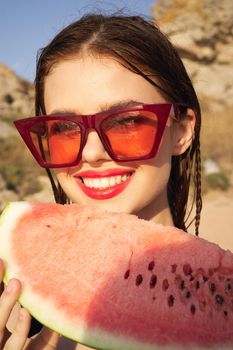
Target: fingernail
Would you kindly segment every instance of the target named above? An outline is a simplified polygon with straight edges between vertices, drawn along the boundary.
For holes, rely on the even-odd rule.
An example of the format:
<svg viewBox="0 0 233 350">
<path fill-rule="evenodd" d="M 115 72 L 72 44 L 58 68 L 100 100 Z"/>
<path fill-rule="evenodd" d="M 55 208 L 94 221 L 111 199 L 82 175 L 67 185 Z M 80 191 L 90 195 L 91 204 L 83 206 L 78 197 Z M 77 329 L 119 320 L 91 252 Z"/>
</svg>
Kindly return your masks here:
<svg viewBox="0 0 233 350">
<path fill-rule="evenodd" d="M 9 283 L 6 288 L 6 292 L 9 293 L 12 291 L 12 287 L 11 283 Z"/>
<path fill-rule="evenodd" d="M 10 280 L 6 288 L 6 292 L 9 293 L 11 293 L 15 288 L 15 283 L 11 280 Z"/>
</svg>

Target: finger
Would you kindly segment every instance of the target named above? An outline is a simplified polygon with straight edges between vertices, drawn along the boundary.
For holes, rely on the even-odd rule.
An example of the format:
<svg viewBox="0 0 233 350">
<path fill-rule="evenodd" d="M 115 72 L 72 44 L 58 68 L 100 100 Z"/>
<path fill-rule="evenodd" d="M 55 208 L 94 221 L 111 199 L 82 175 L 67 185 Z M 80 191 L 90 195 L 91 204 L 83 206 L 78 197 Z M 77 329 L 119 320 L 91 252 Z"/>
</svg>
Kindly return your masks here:
<svg viewBox="0 0 233 350">
<path fill-rule="evenodd" d="M 2 349 L 2 348 L 7 341 L 10 336 L 11 336 L 11 332 L 6 328 L 4 332 L 3 338 L 1 343 L 0 341 L 0 349 Z"/>
<path fill-rule="evenodd" d="M 3 292 L 4 290 L 3 276 L 4 270 L 4 264 L 2 259 L 0 259 L 0 297 Z M 8 330 L 9 329 L 5 329 L 2 339 L 0 339 L 0 349 L 1 347 L 1 343 L 4 344 L 5 344 L 7 339 L 8 339 L 11 334 Z"/>
<path fill-rule="evenodd" d="M 2 342 L 3 338 L 6 331 L 6 325 L 12 310 L 15 304 L 16 303 L 20 293 L 20 283 L 17 279 L 12 279 L 8 284 L 7 288 L 4 291 L 1 296 L 0 301 L 0 345 Z"/>
<path fill-rule="evenodd" d="M 41 338 L 43 343 L 50 346 L 52 348 L 56 348 L 57 345 L 60 338 L 60 334 L 57 333 L 53 331 L 46 327 L 43 327 L 43 328 L 40 333 L 39 336 Z"/>
<path fill-rule="evenodd" d="M 3 293 L 4 289 L 4 284 L 0 282 L 0 295 Z"/>
<path fill-rule="evenodd" d="M 17 324 L 15 329 L 13 333 L 8 340 L 5 345 L 4 350 L 12 350 L 16 349 L 18 350 L 22 350 L 27 340 L 28 333 L 30 328 L 30 322 L 31 318 L 29 313 L 25 309 L 21 308 L 19 312 L 19 315 Z"/>
<path fill-rule="evenodd" d="M 4 289 L 4 285 L 2 281 L 3 281 L 3 277 L 4 265 L 2 259 L 0 259 L 0 295 L 3 293 Z"/>
<path fill-rule="evenodd" d="M 39 334 L 31 339 L 27 346 L 26 346 L 25 350 L 52 350 L 56 349 L 57 346 L 60 338 L 60 335 L 57 333 L 45 327 L 43 327 L 43 328 Z"/>
<path fill-rule="evenodd" d="M 0 284 L 2 288 L 3 286 L 3 284 L 1 283 L 3 279 L 4 265 L 3 261 L 4 260 L 0 259 Z M 0 292 L 4 290 L 2 289 L 1 287 Z"/>
</svg>

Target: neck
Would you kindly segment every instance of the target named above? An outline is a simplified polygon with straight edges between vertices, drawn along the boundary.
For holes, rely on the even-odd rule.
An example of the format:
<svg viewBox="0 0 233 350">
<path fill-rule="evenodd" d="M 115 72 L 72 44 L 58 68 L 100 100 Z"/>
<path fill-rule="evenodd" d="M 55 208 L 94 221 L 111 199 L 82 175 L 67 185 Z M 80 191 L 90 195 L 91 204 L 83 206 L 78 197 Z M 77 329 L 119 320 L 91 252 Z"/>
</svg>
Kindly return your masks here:
<svg viewBox="0 0 233 350">
<path fill-rule="evenodd" d="M 160 196 L 156 198 L 156 200 L 149 204 L 141 210 L 135 214 L 140 218 L 146 220 L 155 222 L 156 223 L 161 224 L 165 226 L 174 226 L 174 225 L 171 213 L 168 202 L 167 195 L 165 194 L 161 194 Z"/>
</svg>

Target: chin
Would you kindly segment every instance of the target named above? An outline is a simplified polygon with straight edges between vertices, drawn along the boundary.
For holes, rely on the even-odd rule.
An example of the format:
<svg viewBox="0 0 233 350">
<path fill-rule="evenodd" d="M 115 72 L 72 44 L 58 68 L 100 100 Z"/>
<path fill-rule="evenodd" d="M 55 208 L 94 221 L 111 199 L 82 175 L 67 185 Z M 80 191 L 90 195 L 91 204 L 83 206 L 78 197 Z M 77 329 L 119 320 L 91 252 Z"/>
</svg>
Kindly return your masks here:
<svg viewBox="0 0 233 350">
<path fill-rule="evenodd" d="M 74 203 L 85 206 L 98 206 L 98 207 L 111 212 L 122 212 L 127 214 L 136 213 L 137 209 L 132 206 L 132 203 L 129 203 L 129 199 L 126 200 L 122 198 L 121 199 L 116 197 L 110 199 L 102 200 L 96 200 L 81 196 L 75 196 L 71 194 L 67 193 L 67 195 L 71 200 Z"/>
<path fill-rule="evenodd" d="M 104 197 L 105 195 L 98 195 L 98 193 L 85 193 L 82 188 L 75 183 L 71 186 L 70 182 L 60 181 L 61 186 L 71 201 L 80 205 L 97 206 L 105 210 L 113 212 L 122 212 L 128 214 L 136 214 L 142 210 L 148 203 L 151 199 L 151 194 L 149 198 L 145 198 L 145 190 L 137 192 L 138 184 L 136 187 L 131 184 L 122 189 L 122 191 L 118 194 L 110 192 L 110 198 L 106 198 Z M 139 188 L 144 188 L 145 184 L 141 182 Z M 93 198 L 96 194 L 97 198 Z M 106 193 L 106 197 L 109 195 Z"/>
</svg>

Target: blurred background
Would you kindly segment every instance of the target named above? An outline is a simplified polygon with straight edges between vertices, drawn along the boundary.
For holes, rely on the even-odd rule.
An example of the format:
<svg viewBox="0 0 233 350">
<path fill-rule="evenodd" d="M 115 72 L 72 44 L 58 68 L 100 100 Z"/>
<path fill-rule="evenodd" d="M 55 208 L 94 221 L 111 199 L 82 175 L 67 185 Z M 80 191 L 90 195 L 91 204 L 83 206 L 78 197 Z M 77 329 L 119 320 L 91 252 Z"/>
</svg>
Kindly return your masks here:
<svg viewBox="0 0 233 350">
<path fill-rule="evenodd" d="M 216 242 L 225 248 L 233 249 L 233 0 L 156 0 L 101 1 L 69 0 L 64 1 L 50 0 L 26 0 L 22 1 L 14 0 L 0 0 L 0 212 L 8 201 L 22 200 L 43 201 L 52 201 L 53 197 L 44 170 L 39 168 L 19 138 L 13 126 L 12 121 L 18 118 L 34 115 L 34 90 L 33 85 L 36 57 L 38 49 L 46 45 L 60 29 L 87 12 L 96 11 L 110 13 L 120 10 L 127 14 L 141 14 L 154 20 L 167 35 L 177 48 L 189 73 L 198 94 L 202 106 L 203 120 L 201 140 L 203 163 L 203 210 L 202 214 L 200 236 Z"/>
</svg>

